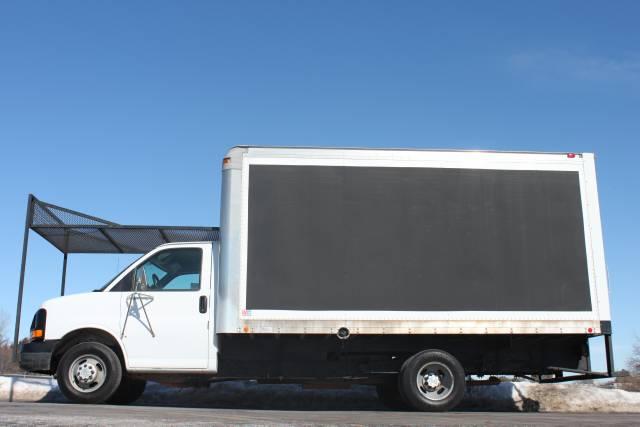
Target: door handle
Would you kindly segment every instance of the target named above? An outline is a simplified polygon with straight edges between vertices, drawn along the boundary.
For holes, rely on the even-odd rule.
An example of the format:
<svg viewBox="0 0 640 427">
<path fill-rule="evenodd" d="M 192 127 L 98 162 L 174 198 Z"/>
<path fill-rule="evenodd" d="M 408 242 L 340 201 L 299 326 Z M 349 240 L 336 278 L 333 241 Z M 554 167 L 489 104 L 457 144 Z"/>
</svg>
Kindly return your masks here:
<svg viewBox="0 0 640 427">
<path fill-rule="evenodd" d="M 207 311 L 207 297 L 203 295 L 204 296 L 200 296 L 199 301 L 199 312 L 202 313 L 206 313 Z"/>
</svg>

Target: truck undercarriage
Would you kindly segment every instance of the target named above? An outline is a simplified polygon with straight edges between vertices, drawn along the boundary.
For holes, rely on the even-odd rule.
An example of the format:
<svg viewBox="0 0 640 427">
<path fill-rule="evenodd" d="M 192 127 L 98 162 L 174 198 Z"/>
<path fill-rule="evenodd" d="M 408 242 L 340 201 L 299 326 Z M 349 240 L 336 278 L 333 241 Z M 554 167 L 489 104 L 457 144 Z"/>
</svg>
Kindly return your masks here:
<svg viewBox="0 0 640 427">
<path fill-rule="evenodd" d="M 259 378 L 267 380 L 311 380 L 359 378 L 361 382 L 377 383 L 390 375 L 397 374 L 405 360 L 424 349 L 438 349 L 448 352 L 459 360 L 467 375 L 504 375 L 525 376 L 535 380 L 537 376 L 554 376 L 543 380 L 570 380 L 587 378 L 563 377 L 562 372 L 572 372 L 596 378 L 611 376 L 613 367 L 611 353 L 607 352 L 608 373 L 592 372 L 588 342 L 590 335 L 352 335 L 344 341 L 333 335 L 221 334 L 218 339 L 221 347 L 218 376 L 234 378 Z"/>
</svg>

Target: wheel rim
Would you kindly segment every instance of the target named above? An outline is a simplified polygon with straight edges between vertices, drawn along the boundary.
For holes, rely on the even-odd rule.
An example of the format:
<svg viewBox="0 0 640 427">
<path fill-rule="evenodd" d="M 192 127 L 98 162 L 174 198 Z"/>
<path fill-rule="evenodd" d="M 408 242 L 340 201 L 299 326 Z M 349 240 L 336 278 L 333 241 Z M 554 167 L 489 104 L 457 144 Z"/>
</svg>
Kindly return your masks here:
<svg viewBox="0 0 640 427">
<path fill-rule="evenodd" d="M 76 358 L 71 365 L 68 372 L 69 380 L 74 389 L 82 393 L 90 393 L 99 389 L 105 383 L 107 375 L 107 370 L 104 362 L 99 356 L 86 354 Z"/>
<path fill-rule="evenodd" d="M 416 385 L 421 395 L 429 400 L 438 401 L 445 399 L 452 393 L 454 385 L 454 377 L 452 371 L 445 364 L 438 362 L 430 362 L 423 365 L 418 371 L 416 378 Z"/>
</svg>

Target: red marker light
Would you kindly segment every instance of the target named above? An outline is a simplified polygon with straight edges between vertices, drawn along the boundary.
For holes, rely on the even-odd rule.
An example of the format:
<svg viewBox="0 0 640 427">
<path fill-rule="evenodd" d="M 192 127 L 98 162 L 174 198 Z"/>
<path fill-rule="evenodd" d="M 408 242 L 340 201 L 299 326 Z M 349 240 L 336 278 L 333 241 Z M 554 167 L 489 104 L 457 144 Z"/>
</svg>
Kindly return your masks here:
<svg viewBox="0 0 640 427">
<path fill-rule="evenodd" d="M 567 156 L 568 158 L 572 159 L 576 157 L 576 154 L 574 153 L 568 153 Z"/>
<path fill-rule="evenodd" d="M 588 333 L 593 333 L 593 328 L 589 327 L 587 330 Z"/>
</svg>

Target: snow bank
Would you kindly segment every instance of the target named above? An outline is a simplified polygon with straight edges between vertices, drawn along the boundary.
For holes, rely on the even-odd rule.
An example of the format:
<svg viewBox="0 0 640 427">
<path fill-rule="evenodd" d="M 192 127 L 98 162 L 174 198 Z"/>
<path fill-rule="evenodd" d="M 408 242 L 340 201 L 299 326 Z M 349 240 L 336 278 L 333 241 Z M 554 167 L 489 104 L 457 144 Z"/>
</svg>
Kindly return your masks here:
<svg viewBox="0 0 640 427">
<path fill-rule="evenodd" d="M 526 398 L 540 403 L 539 411 L 548 412 L 640 412 L 640 393 L 614 389 L 601 388 L 595 385 L 583 384 L 569 384 L 541 385 L 533 383 L 514 383 L 524 397 L 521 404 L 525 408 L 527 404 Z M 514 394 L 514 399 L 518 399 Z"/>
<path fill-rule="evenodd" d="M 542 384 L 523 382 L 505 382 L 497 385 L 469 387 L 460 409 L 536 412 L 640 412 L 640 393 L 613 389 L 602 388 L 592 384 L 567 383 L 563 384 Z"/>
<path fill-rule="evenodd" d="M 65 401 L 58 388 L 56 380 L 50 377 L 20 376 L 0 376 L 0 401 L 4 402 L 8 401 L 25 402 L 46 401 L 50 402 Z"/>
<path fill-rule="evenodd" d="M 197 407 L 290 410 L 379 410 L 383 409 L 372 386 L 355 386 L 347 390 L 329 390 L 305 389 L 297 385 L 261 385 L 251 381 L 237 381 L 211 384 L 208 388 L 173 388 L 150 382 L 138 404 Z M 602 388 L 592 384 L 541 384 L 521 382 L 515 383 L 506 382 L 495 385 L 470 387 L 458 410 L 487 411 L 563 412 L 640 412 L 640 392 L 629 392 L 617 389 Z M 48 377 L 38 377 L 0 376 L 0 401 L 22 401 L 65 402 L 55 380 Z"/>
</svg>

